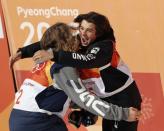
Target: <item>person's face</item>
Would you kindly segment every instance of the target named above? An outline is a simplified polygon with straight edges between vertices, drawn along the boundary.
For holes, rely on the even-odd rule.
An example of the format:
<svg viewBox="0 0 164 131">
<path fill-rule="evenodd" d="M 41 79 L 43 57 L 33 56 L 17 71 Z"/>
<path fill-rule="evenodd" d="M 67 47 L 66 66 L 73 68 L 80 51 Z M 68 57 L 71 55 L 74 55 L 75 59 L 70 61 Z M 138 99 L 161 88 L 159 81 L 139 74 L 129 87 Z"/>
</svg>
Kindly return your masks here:
<svg viewBox="0 0 164 131">
<path fill-rule="evenodd" d="M 82 20 L 81 24 L 79 29 L 80 33 L 81 42 L 82 46 L 87 46 L 96 39 L 96 28 L 95 24 L 85 21 L 87 20 Z"/>
</svg>

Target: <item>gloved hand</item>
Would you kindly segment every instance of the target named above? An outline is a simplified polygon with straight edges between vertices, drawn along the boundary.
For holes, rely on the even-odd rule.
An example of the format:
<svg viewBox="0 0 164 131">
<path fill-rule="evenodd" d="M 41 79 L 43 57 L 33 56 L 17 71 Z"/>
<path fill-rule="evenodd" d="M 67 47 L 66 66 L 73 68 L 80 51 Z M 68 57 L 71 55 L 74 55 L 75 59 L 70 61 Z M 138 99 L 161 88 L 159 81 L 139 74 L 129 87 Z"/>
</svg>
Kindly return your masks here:
<svg viewBox="0 0 164 131">
<path fill-rule="evenodd" d="M 86 127 L 92 125 L 94 125 L 98 119 L 98 116 L 95 115 L 87 111 L 84 111 L 84 115 L 83 115 L 81 123 Z"/>
<path fill-rule="evenodd" d="M 68 117 L 68 121 L 72 124 L 77 128 L 79 128 L 81 124 L 82 119 L 82 115 L 83 116 L 81 111 L 71 111 L 73 112 L 69 113 Z"/>
<path fill-rule="evenodd" d="M 79 128 L 81 124 L 82 124 L 87 127 L 87 126 L 94 125 L 96 122 L 98 118 L 98 116 L 94 115 L 93 114 L 88 112 L 84 110 L 77 111 L 76 109 L 76 111 L 72 111 L 68 116 L 68 118 L 69 122 L 76 126 L 78 128 Z"/>
</svg>

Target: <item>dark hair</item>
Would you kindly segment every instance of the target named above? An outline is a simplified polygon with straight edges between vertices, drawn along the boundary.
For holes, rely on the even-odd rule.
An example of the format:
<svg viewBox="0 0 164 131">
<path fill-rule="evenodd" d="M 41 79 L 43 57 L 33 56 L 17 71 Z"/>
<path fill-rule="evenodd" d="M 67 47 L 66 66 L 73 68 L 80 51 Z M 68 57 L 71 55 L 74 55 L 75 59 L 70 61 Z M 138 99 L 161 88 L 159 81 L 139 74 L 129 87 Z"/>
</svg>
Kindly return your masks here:
<svg viewBox="0 0 164 131">
<path fill-rule="evenodd" d="M 96 12 L 93 12 L 93 11 L 86 14 L 81 14 L 77 16 L 74 20 L 74 22 L 78 22 L 80 25 L 82 21 L 85 20 L 88 22 L 95 24 L 96 28 L 96 36 L 99 37 L 103 36 L 104 35 L 108 34 L 109 39 L 112 39 L 110 40 L 115 41 L 114 32 L 107 17 L 106 17 L 103 15 Z"/>
<path fill-rule="evenodd" d="M 71 29 L 67 24 L 63 23 L 59 22 L 61 23 L 57 23 L 48 28 L 43 35 L 41 39 L 41 46 L 43 49 L 54 48 L 55 51 L 61 50 L 61 49 L 65 51 L 77 51 L 79 46 L 79 43 L 77 39 L 72 35 L 71 30 Z"/>
</svg>

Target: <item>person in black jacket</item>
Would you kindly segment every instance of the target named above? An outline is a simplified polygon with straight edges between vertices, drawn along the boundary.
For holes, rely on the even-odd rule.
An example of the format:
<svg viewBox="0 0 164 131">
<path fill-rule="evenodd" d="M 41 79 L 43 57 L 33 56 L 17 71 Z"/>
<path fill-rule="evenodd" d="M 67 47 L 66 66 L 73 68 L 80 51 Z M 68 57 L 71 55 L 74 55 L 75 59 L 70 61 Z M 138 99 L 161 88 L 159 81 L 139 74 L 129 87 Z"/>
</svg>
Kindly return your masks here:
<svg viewBox="0 0 164 131">
<path fill-rule="evenodd" d="M 95 12 L 90 12 L 86 14 L 81 14 L 74 19 L 74 23 L 75 22 L 79 23 L 79 36 L 81 43 L 81 49 L 77 52 L 70 52 L 61 50 L 57 51 L 53 50 L 54 49 L 47 51 L 43 50 L 36 52 L 33 58 L 36 63 L 40 63 L 50 59 L 61 65 L 75 67 L 79 69 L 80 75 L 86 85 L 93 85 L 95 86 L 88 87 L 94 93 L 102 99 L 108 102 L 124 107 L 134 107 L 140 110 L 141 106 L 142 99 L 136 84 L 128 67 L 123 61 L 120 56 L 116 50 L 116 42 L 113 30 L 108 20 L 105 16 Z M 103 131 L 109 131 L 109 130 L 113 131 L 117 130 L 118 131 L 137 131 L 138 121 L 134 122 L 129 122 L 122 120 L 120 121 L 103 119 L 102 126 Z M 38 42 L 35 46 L 36 48 L 28 51 L 33 52 L 38 50 L 37 46 L 39 46 Z M 86 72 L 90 72 L 87 75 Z M 94 77 L 96 79 L 90 79 Z"/>
</svg>

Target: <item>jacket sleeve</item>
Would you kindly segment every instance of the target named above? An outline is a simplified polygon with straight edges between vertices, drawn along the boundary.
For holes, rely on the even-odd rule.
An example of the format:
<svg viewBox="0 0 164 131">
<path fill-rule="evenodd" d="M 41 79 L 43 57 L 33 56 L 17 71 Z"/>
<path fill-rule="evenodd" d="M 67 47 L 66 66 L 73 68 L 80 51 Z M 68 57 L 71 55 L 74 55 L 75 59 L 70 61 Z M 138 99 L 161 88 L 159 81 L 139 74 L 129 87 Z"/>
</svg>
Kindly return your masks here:
<svg viewBox="0 0 164 131">
<path fill-rule="evenodd" d="M 17 52 L 21 51 L 20 52 L 22 53 L 22 58 L 21 56 L 22 60 L 24 58 L 28 58 L 33 56 L 35 52 L 41 49 L 40 42 L 39 41 L 34 43 L 33 43 L 29 45 L 18 49 Z"/>
<path fill-rule="evenodd" d="M 107 64 L 111 61 L 113 52 L 113 43 L 107 42 L 101 42 L 103 43 L 94 44 L 96 45 L 92 46 L 88 49 L 86 54 L 77 53 L 73 52 L 69 52 L 63 51 L 61 50 L 57 52 L 53 51 L 54 55 L 54 57 L 53 61 L 54 61 L 65 66 L 68 66 L 80 68 L 97 68 L 103 66 Z"/>
<path fill-rule="evenodd" d="M 73 102 L 80 106 L 82 108 L 96 115 L 98 115 L 104 118 L 112 120 L 127 120 L 129 114 L 129 110 L 130 109 L 126 108 L 119 107 L 110 103 L 108 103 L 102 100 L 96 96 L 87 91 L 83 84 L 82 84 L 76 71 L 77 70 L 71 67 L 63 67 L 59 72 L 54 74 L 54 80 L 56 84 L 54 84 L 54 87 L 59 86 L 56 88 L 60 88 L 63 89 L 66 94 L 71 98 Z"/>
</svg>

